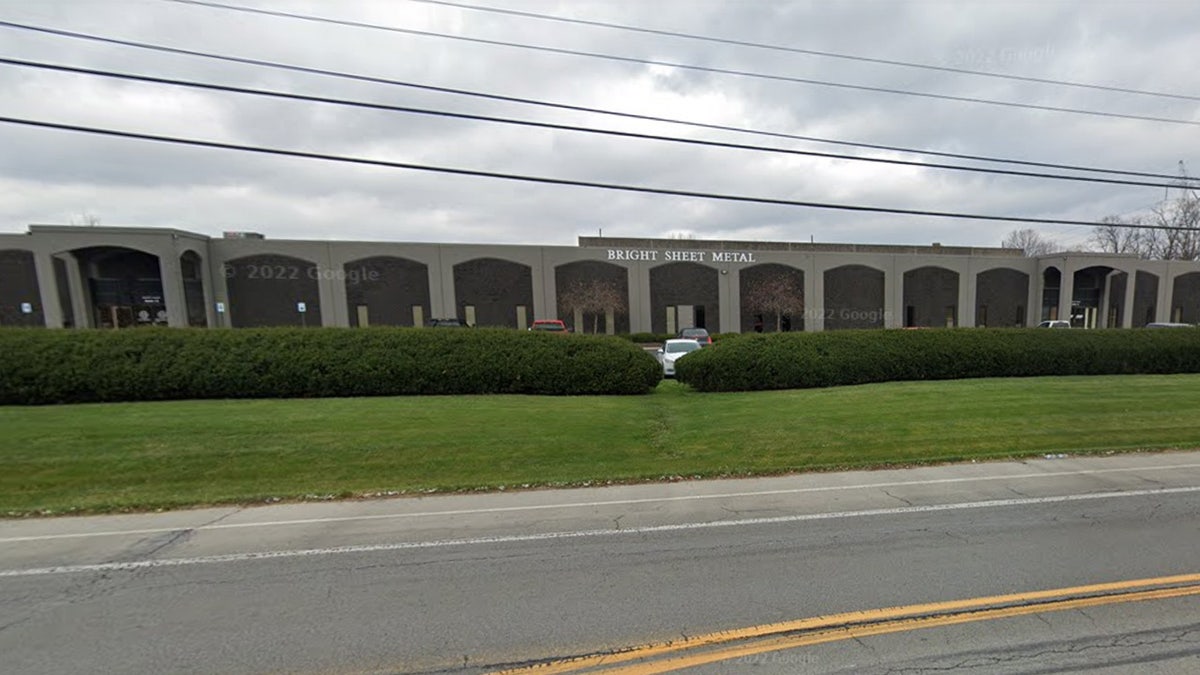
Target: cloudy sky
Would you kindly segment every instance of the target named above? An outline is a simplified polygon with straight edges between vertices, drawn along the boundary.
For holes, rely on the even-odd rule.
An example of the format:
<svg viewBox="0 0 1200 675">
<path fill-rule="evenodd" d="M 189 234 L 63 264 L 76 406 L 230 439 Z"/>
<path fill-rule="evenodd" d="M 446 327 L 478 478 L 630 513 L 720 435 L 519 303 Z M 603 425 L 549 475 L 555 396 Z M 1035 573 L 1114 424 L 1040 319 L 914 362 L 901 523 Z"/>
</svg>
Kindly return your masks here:
<svg viewBox="0 0 1200 675">
<path fill-rule="evenodd" d="M 0 0 L 0 21 L 353 75 L 780 134 L 980 156 L 1175 175 L 1181 161 L 1200 174 L 1200 69 L 1196 69 L 1200 4 L 1191 0 L 1134 2 L 1041 0 L 1016 1 L 554 0 L 466 0 L 462 3 L 857 57 L 846 59 L 589 26 L 406 0 L 229 0 L 225 4 L 439 35 L 428 35 L 153 0 Z M 192 147 L 0 123 L 0 232 L 21 232 L 31 223 L 170 226 L 216 236 L 227 230 L 253 230 L 274 238 L 573 245 L 579 235 L 871 243 L 993 245 L 1019 225 L 629 193 Z M 1164 198 L 1164 188 L 1037 179 L 616 137 L 168 86 L 0 64 L 0 116 L 233 144 L 490 172 L 808 202 L 1086 221 L 1144 211 Z M 366 102 L 777 148 L 1010 169 L 1017 167 L 641 120 L 174 54 L 0 26 L 0 58 Z M 871 62 L 860 57 L 1144 91 L 1153 95 L 1007 79 Z M 1172 120 L 1156 121 L 940 99 L 835 86 L 848 85 Z M 1074 225 L 1033 226 L 1067 246 L 1084 247 L 1090 230 Z M 451 36 L 611 55 L 617 60 L 458 40 Z"/>
</svg>

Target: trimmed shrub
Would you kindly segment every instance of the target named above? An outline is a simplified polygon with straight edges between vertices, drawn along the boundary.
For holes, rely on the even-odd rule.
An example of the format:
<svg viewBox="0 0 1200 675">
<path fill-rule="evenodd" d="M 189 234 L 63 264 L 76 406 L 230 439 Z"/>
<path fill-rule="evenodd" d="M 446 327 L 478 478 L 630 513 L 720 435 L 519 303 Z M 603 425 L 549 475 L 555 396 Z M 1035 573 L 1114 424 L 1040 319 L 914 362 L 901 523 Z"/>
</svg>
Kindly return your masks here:
<svg viewBox="0 0 1200 675">
<path fill-rule="evenodd" d="M 221 330 L 191 329 L 76 330 L 0 329 L 0 404 L 36 404 L 177 399 L 331 397 L 443 394 L 501 394 L 592 395 L 648 393 L 661 381 L 661 368 L 654 358 L 629 341 L 602 336 L 554 335 L 499 329 L 423 329 L 382 327 L 359 329 L 328 328 L 318 329 L 284 328 Z"/>
<path fill-rule="evenodd" d="M 660 343 L 668 339 L 675 338 L 674 334 L 637 333 L 636 333 L 630 334 L 623 334 L 619 336 L 632 342 L 641 344 Z"/>
<path fill-rule="evenodd" d="M 1200 330 L 1113 330 L 969 329 L 921 330 L 853 330 L 818 333 L 750 334 L 722 342 L 681 359 L 676 366 L 676 379 L 702 391 L 736 391 L 825 387 L 887 381 L 1070 375 L 1200 373 Z"/>
</svg>

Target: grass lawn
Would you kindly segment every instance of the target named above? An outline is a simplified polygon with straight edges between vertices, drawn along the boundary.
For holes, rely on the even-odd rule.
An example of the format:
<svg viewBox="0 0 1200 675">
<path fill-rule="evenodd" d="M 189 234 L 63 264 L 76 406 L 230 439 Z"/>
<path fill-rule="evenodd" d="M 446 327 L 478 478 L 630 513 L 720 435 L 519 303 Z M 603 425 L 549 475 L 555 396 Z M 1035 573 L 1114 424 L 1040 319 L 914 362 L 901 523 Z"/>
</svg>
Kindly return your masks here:
<svg viewBox="0 0 1200 675">
<path fill-rule="evenodd" d="M 674 476 L 745 475 L 1009 457 L 1045 453 L 1200 447 L 1200 375 L 1033 378 L 894 383 L 812 390 L 702 395 L 669 381 L 648 397 L 432 397 L 280 400 L 194 401 L 0 408 L 0 515 L 127 510 L 312 497 L 634 481 Z"/>
</svg>

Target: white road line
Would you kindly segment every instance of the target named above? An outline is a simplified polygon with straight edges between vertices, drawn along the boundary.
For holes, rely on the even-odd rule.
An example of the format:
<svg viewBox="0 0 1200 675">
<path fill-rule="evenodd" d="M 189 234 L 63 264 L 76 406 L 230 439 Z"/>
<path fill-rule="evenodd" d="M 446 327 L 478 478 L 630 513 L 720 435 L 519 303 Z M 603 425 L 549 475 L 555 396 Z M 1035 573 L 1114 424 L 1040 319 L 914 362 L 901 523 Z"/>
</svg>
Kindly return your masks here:
<svg viewBox="0 0 1200 675">
<path fill-rule="evenodd" d="M 0 538 L 0 544 L 63 539 L 155 534 L 186 531 L 194 532 L 216 530 L 287 526 L 310 524 L 466 515 L 481 515 L 510 512 L 635 505 L 639 504 L 722 499 L 911 486 L 920 486 L 955 483 L 1046 478 L 1103 474 L 1190 469 L 1200 468 L 1200 463 L 1176 465 L 1050 472 L 995 476 L 967 477 L 906 481 L 740 492 L 584 502 L 570 502 L 536 505 L 348 516 L 235 523 L 220 523 L 190 527 L 170 527 L 66 533 Z"/>
<path fill-rule="evenodd" d="M 1200 492 L 1200 486 L 1187 487 L 986 501 L 812 514 L 641 527 L 635 528 L 573 531 L 416 542 L 347 546 L 327 548 L 241 553 L 201 557 L 58 566 L 39 568 L 0 570 L 0 578 L 72 574 L 76 573 L 120 571 L 287 558 L 424 549 L 479 545 L 685 531 L 729 527 L 793 523 L 834 519 L 855 518 L 960 510 L 1047 504 L 1145 496 L 1157 496 Z"/>
</svg>

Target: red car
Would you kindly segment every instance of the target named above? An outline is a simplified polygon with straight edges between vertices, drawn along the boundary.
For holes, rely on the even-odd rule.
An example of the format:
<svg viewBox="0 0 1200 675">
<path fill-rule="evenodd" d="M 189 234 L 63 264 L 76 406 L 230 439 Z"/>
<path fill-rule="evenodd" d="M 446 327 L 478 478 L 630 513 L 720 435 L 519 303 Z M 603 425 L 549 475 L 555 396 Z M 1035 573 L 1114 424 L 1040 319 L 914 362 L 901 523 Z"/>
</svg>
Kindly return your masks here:
<svg viewBox="0 0 1200 675">
<path fill-rule="evenodd" d="M 562 320 L 550 319 L 542 319 L 540 320 L 535 320 L 528 330 L 532 331 L 560 333 L 567 333 L 570 331 Z"/>
</svg>

